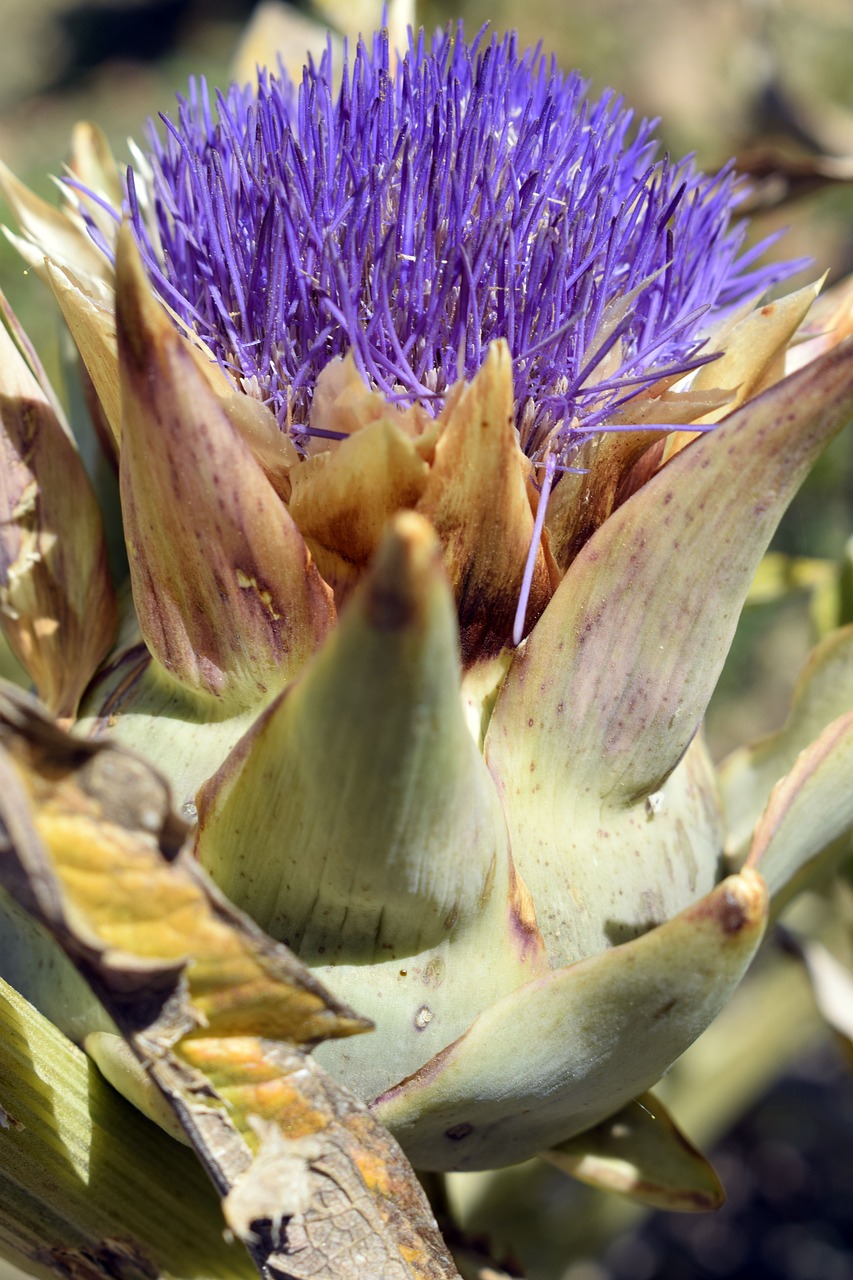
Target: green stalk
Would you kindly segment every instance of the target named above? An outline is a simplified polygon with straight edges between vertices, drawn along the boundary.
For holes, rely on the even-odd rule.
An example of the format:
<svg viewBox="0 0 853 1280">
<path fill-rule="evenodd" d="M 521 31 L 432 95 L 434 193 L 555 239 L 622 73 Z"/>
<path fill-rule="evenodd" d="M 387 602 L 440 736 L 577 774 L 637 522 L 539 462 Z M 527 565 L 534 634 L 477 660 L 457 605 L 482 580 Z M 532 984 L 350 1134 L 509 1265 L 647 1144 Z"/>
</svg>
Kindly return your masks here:
<svg viewBox="0 0 853 1280">
<path fill-rule="evenodd" d="M 103 1080 L 85 1055 L 9 986 L 0 979 L 0 1257 L 36 1277 L 120 1277 L 124 1280 L 243 1280 L 256 1279 L 256 1272 L 242 1245 L 225 1243 L 219 1200 L 193 1155 L 141 1116 Z"/>
</svg>

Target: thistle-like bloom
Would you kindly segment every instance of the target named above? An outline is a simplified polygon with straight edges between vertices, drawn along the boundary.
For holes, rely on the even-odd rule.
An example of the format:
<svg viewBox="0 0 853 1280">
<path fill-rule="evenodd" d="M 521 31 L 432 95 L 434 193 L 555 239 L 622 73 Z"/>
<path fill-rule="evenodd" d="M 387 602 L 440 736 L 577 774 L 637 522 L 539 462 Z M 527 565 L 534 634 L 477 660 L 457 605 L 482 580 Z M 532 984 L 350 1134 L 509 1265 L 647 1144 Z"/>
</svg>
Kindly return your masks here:
<svg viewBox="0 0 853 1280">
<path fill-rule="evenodd" d="M 90 654 L 79 729 L 114 733 L 161 764 L 187 813 L 197 806 L 196 853 L 223 890 L 378 1025 L 376 1034 L 321 1046 L 324 1061 L 363 1094 L 424 1168 L 491 1167 L 561 1146 L 554 1158 L 574 1168 L 574 1140 L 646 1090 L 716 1015 L 751 961 L 768 917 L 767 885 L 776 895 L 853 822 L 850 797 L 827 807 L 853 736 L 852 715 L 813 717 L 797 763 L 780 747 L 778 788 L 763 818 L 769 773 L 739 812 L 739 832 L 757 828 L 752 850 L 727 844 L 716 780 L 697 733 L 755 568 L 782 512 L 819 451 L 853 407 L 853 358 L 838 344 L 785 379 L 786 351 L 817 293 L 809 287 L 771 306 L 753 306 L 780 273 L 742 251 L 735 179 L 656 159 L 649 125 L 635 131 L 617 100 L 586 101 L 581 82 L 504 42 L 450 31 L 393 62 L 381 37 L 358 51 L 335 92 L 329 55 L 295 87 L 270 76 L 211 101 L 199 86 L 122 184 L 94 132 L 78 134 L 68 217 L 51 213 L 7 178 L 5 187 L 26 233 L 21 248 L 53 284 L 115 441 L 138 636 L 97 671 Z M 124 191 L 129 224 L 116 232 Z"/>
<path fill-rule="evenodd" d="M 565 76 L 537 53 L 518 54 L 515 37 L 464 40 L 461 28 L 440 33 L 427 48 L 422 34 L 403 60 L 390 57 L 386 35 L 359 47 L 336 92 L 330 49 L 318 67 L 309 66 L 300 85 L 264 74 L 255 88 L 233 86 L 213 104 L 205 86 L 194 84 L 163 139 L 154 132 L 145 206 L 141 209 L 131 170 L 128 203 L 153 281 L 180 318 L 202 337 L 237 382 L 271 406 L 280 424 L 302 440 L 318 378 L 332 357 L 351 355 L 361 377 L 396 403 L 440 409 L 451 386 L 476 374 L 492 341 L 505 338 L 512 356 L 515 421 L 525 454 L 539 458 L 554 441 L 568 453 L 578 434 L 605 423 L 639 391 L 710 358 L 705 335 L 722 309 L 765 291 L 787 268 L 753 266 L 762 246 L 739 257 L 745 228 L 730 221 L 741 194 L 730 171 L 708 179 L 690 164 L 659 160 L 649 121 L 630 134 L 631 115 L 612 94 L 590 103 L 578 75 Z"/>
</svg>

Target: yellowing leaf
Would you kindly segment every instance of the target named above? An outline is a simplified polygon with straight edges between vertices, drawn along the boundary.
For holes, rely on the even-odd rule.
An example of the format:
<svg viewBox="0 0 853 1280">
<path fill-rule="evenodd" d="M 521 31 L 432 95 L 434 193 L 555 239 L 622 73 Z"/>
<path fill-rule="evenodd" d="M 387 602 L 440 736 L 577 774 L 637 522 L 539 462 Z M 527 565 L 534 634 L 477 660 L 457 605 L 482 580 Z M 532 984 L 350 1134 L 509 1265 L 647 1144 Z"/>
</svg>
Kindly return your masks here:
<svg viewBox="0 0 853 1280">
<path fill-rule="evenodd" d="M 395 1143 L 363 1106 L 316 1065 L 307 1050 L 320 1039 L 367 1030 L 366 1022 L 329 995 L 284 947 L 271 941 L 215 891 L 183 845 L 186 829 L 171 811 L 167 785 L 144 761 L 111 744 L 79 741 L 57 729 L 30 700 L 11 688 L 0 694 L 0 818 L 9 836 L 0 856 L 0 885 L 46 926 L 79 967 L 172 1107 L 221 1194 L 239 1190 L 228 1211 L 259 1268 L 271 1265 L 282 1276 L 337 1280 L 369 1274 L 395 1280 L 438 1280 L 456 1275 L 419 1186 Z M 267 1168 L 272 1158 L 296 1173 L 300 1194 L 282 1180 L 280 1210 L 272 1209 L 254 1161 Z"/>
</svg>

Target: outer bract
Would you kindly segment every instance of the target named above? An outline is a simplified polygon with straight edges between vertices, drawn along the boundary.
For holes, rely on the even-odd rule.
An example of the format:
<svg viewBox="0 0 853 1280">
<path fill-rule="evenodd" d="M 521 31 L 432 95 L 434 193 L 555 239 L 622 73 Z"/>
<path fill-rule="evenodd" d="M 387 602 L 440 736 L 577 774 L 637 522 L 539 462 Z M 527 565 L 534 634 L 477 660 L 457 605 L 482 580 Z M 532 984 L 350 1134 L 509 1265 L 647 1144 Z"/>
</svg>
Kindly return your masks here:
<svg viewBox="0 0 853 1280">
<path fill-rule="evenodd" d="M 323 1044 L 317 1056 L 368 1100 L 422 1168 L 495 1168 L 562 1144 L 555 1161 L 587 1170 L 573 1140 L 641 1096 L 714 1018 L 752 961 L 768 916 L 763 868 L 776 895 L 853 823 L 849 789 L 817 826 L 808 818 L 846 765 L 850 725 L 837 723 L 774 797 L 747 867 L 725 863 L 726 826 L 700 726 L 753 575 L 779 518 L 820 451 L 853 411 L 853 355 L 840 317 L 817 358 L 785 377 L 786 352 L 818 291 L 813 286 L 761 307 L 760 297 L 788 268 L 757 266 L 734 219 L 741 191 L 729 171 L 711 178 L 656 156 L 649 125 L 632 123 L 617 99 L 587 100 L 582 83 L 507 41 L 449 31 L 393 60 L 382 37 L 358 49 L 335 91 L 330 53 L 296 85 L 269 75 L 212 100 L 198 84 L 125 181 L 92 128 L 77 133 L 68 208 L 58 215 L 5 176 L 26 256 L 50 282 L 80 350 L 117 460 L 135 614 L 107 663 L 97 642 L 72 656 L 41 644 L 46 617 L 65 627 L 59 603 L 33 617 L 34 650 L 18 649 L 42 693 L 41 668 L 71 661 L 84 696 L 78 731 L 112 734 L 149 756 L 169 777 L 184 814 L 197 815 L 196 854 L 230 898 L 306 961 L 341 998 L 377 1023 L 374 1034 Z M 34 470 L 35 528 L 70 546 L 83 513 L 51 505 L 61 477 Z M 22 946 L 11 923 L 2 943 L 19 984 L 46 1007 L 32 939 Z M 4 406 L 27 396 L 12 349 L 3 356 Z M 43 586 L 57 603 L 79 590 L 79 559 Z M 19 490 L 5 494 L 4 529 L 21 522 Z M 43 584 L 46 562 L 30 560 L 25 571 Z M 11 555 L 0 562 L 11 585 L 19 571 Z M 90 607 L 93 635 L 106 615 Z"/>
</svg>

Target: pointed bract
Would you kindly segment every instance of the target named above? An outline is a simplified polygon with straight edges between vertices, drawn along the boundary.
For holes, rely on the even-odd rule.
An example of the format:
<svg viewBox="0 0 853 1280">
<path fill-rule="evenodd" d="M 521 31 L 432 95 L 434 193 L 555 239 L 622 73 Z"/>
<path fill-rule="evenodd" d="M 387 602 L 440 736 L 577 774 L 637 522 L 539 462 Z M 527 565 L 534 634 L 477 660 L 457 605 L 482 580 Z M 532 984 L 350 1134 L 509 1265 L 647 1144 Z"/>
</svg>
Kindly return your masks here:
<svg viewBox="0 0 853 1280">
<path fill-rule="evenodd" d="M 223 890 L 274 935 L 287 938 L 305 954 L 359 955 L 371 933 L 363 914 L 372 915 L 392 945 L 400 943 L 394 913 L 403 912 L 407 945 L 425 944 L 443 934 L 447 916 L 473 914 L 490 877 L 501 820 L 491 783 L 465 725 L 460 704 L 458 650 L 452 609 L 433 534 L 421 518 L 408 513 L 396 521 L 373 569 L 312 665 L 266 712 L 199 797 L 198 855 Z M 412 935 L 409 914 L 416 909 L 420 921 Z M 478 848 L 477 830 L 491 831 Z"/>
<path fill-rule="evenodd" d="M 272 705 L 199 795 L 198 857 L 223 890 L 274 935 L 296 947 L 336 988 L 383 1024 L 385 1036 L 365 1039 L 363 1047 L 321 1056 L 326 1066 L 345 1058 L 347 1075 L 366 1096 L 386 1086 L 457 1036 L 486 1004 L 544 969 L 544 958 L 528 896 L 513 871 L 501 807 L 482 758 L 468 730 L 459 695 L 460 673 L 455 619 L 435 537 L 422 517 L 409 512 L 398 517 L 336 629 L 305 674 Z"/>
<path fill-rule="evenodd" d="M 92 241 L 81 217 L 69 207 L 59 210 L 32 192 L 0 161 L 0 189 L 11 207 L 20 226 L 24 233 L 24 237 L 8 236 L 26 258 L 42 274 L 44 257 L 48 256 L 61 265 L 69 267 L 94 287 L 99 283 L 109 285 L 112 278 L 112 269 L 109 262 Z"/>
<path fill-rule="evenodd" d="M 765 878 L 777 913 L 806 876 L 824 867 L 821 857 L 825 852 L 839 860 L 850 852 L 847 841 L 834 851 L 833 844 L 853 828 L 853 715 L 851 711 L 835 720 L 799 755 L 793 768 L 774 788 L 767 807 L 757 826 L 746 865 L 759 870 Z"/>
<path fill-rule="evenodd" d="M 42 700 L 58 717 L 73 717 L 86 685 L 115 638 L 116 612 L 100 512 L 67 425 L 0 319 L 0 556 L 0 622 L 11 647 L 31 677 Z"/>
<path fill-rule="evenodd" d="M 777 522 L 818 454 L 853 414 L 853 345 L 847 342 L 730 416 L 715 432 L 694 442 L 611 516 L 577 556 L 503 686 L 492 721 L 490 764 L 501 779 L 517 776 L 513 756 L 520 738 L 513 728 L 536 718 L 537 758 L 547 773 L 548 790 L 589 790 L 610 805 L 628 804 L 657 790 L 670 774 L 697 730 L 723 663 L 750 582 Z"/>
<path fill-rule="evenodd" d="M 646 1093 L 591 1129 L 541 1154 L 551 1164 L 588 1185 L 622 1194 L 639 1203 L 668 1211 L 701 1212 L 719 1209 L 726 1198 L 719 1178 L 707 1160 L 680 1131 L 658 1097 Z"/>
<path fill-rule="evenodd" d="M 786 296 L 760 306 L 737 323 L 726 338 L 724 351 L 720 358 L 702 367 L 692 381 L 692 391 L 706 391 L 720 387 L 733 389 L 734 400 L 729 409 L 710 412 L 703 421 L 719 421 L 723 414 L 739 407 L 783 377 L 785 372 L 785 354 L 795 334 L 803 323 L 820 291 L 823 280 L 818 280 Z"/>
<path fill-rule="evenodd" d="M 71 140 L 70 169 L 75 183 L 79 183 L 84 190 L 74 189 L 87 213 L 97 228 L 104 243 L 114 246 L 120 223 L 113 212 L 107 210 L 101 202 L 105 202 L 115 210 L 121 209 L 124 194 L 122 177 L 105 133 L 94 123 L 81 120 L 73 126 Z"/>
<path fill-rule="evenodd" d="M 810 655 L 798 679 L 787 721 L 780 731 L 733 753 L 720 765 L 719 774 L 727 821 L 726 853 L 733 862 L 742 860 L 747 851 L 755 826 L 766 806 L 773 788 L 794 766 L 798 756 L 841 714 L 853 710 L 853 624 L 833 632 L 819 643 Z"/>
<path fill-rule="evenodd" d="M 375 554 L 390 516 L 416 505 L 427 483 L 429 468 L 410 437 L 394 419 L 394 409 L 389 405 L 387 415 L 344 438 L 334 450 L 317 454 L 294 468 L 291 474 L 292 492 L 288 509 L 310 546 L 323 576 L 334 587 L 339 598 L 346 595 Z"/>
<path fill-rule="evenodd" d="M 92 383 L 114 439 L 118 443 L 121 435 L 121 403 L 118 373 L 118 357 L 114 306 L 91 296 L 69 268 L 58 266 L 49 259 L 45 259 L 45 270 L 47 277 Z"/>
<path fill-rule="evenodd" d="M 291 472 L 300 459 L 291 439 L 281 431 L 270 409 L 259 400 L 235 390 L 223 376 L 219 378 L 211 378 L 211 385 L 232 425 L 248 447 L 276 493 L 286 505 L 292 492 Z M 218 365 L 208 363 L 207 372 L 222 373 Z M 197 347 L 190 347 L 195 355 L 199 354 Z"/>
<path fill-rule="evenodd" d="M 122 397 L 121 492 L 135 606 L 146 643 L 164 668 L 181 684 L 236 706 L 257 705 L 283 686 L 312 653 L 335 619 L 330 592 L 316 571 L 303 540 L 276 493 L 149 289 L 129 229 L 119 237 L 117 313 Z"/>
<path fill-rule="evenodd" d="M 664 433 L 654 431 L 628 431 L 595 435 L 582 445 L 573 461 L 578 473 L 565 473 L 552 491 L 545 518 L 554 557 L 561 570 L 565 571 L 586 541 L 610 515 L 623 498 L 622 487 L 628 480 L 634 465 Z"/>
<path fill-rule="evenodd" d="M 553 964 L 568 963 L 667 918 L 712 885 L 722 847 L 722 821 L 710 770 L 686 763 L 667 781 L 695 734 L 716 681 L 753 574 L 775 525 L 818 452 L 853 410 L 853 347 L 846 345 L 778 385 L 684 450 L 617 510 L 582 548 L 502 685 L 489 727 L 485 753 L 504 800 L 515 862 L 538 905 L 539 921 Z"/>
<path fill-rule="evenodd" d="M 492 656 L 509 644 L 534 530 L 534 516 L 527 493 L 528 464 L 521 451 L 515 429 L 511 354 L 505 341 L 492 343 L 480 372 L 452 398 L 440 421 L 441 428 L 426 488 L 416 508 L 431 521 L 442 545 L 444 563 L 457 606 L 464 665 Z M 531 629 L 547 604 L 553 589 L 543 550 L 538 547 L 526 609 L 525 634 Z"/>
<path fill-rule="evenodd" d="M 723 881 L 705 899 L 639 939 L 540 978 L 492 1005 L 457 1042 L 373 1103 L 374 1112 L 404 1146 L 415 1164 L 426 1169 L 483 1169 L 521 1161 L 599 1123 L 631 1099 L 650 1087 L 717 1015 L 744 974 L 760 942 L 766 921 L 767 895 L 761 876 L 749 870 Z"/>
</svg>

